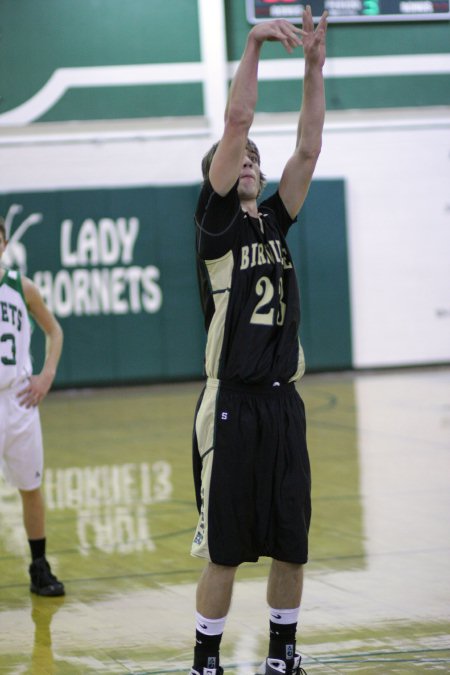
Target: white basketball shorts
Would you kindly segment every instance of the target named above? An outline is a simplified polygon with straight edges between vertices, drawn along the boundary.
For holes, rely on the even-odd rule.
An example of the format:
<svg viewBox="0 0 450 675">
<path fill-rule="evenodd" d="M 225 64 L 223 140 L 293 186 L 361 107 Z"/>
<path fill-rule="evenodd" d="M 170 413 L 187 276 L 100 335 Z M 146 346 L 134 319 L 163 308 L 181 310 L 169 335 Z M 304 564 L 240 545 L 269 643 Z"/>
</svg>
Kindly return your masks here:
<svg viewBox="0 0 450 675">
<path fill-rule="evenodd" d="M 43 470 L 43 445 L 39 411 L 37 407 L 29 408 L 20 405 L 17 396 L 18 391 L 25 386 L 24 382 L 16 386 L 0 391 L 0 467 L 7 481 L 20 490 L 32 490 L 37 488 L 41 485 Z"/>
</svg>

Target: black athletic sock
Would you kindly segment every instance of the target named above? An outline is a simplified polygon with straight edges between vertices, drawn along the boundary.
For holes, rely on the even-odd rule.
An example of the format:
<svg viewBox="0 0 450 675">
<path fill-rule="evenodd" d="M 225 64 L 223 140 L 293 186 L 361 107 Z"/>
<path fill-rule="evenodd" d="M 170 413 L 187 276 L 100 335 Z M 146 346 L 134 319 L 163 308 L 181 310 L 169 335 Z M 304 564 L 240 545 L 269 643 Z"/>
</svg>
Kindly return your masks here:
<svg viewBox="0 0 450 675">
<path fill-rule="evenodd" d="M 219 668 L 219 657 L 220 643 L 222 638 L 222 634 L 216 635 L 206 635 L 197 630 L 196 633 L 196 644 L 194 648 L 194 669 L 209 668 Z"/>
<path fill-rule="evenodd" d="M 296 637 L 297 623 L 289 624 L 280 624 L 270 621 L 270 632 L 269 653 L 269 657 L 283 660 L 288 663 L 294 660 L 296 647 Z"/>
<path fill-rule="evenodd" d="M 45 556 L 46 548 L 46 538 L 41 538 L 43 539 L 28 540 L 31 552 L 32 561 Z"/>
</svg>

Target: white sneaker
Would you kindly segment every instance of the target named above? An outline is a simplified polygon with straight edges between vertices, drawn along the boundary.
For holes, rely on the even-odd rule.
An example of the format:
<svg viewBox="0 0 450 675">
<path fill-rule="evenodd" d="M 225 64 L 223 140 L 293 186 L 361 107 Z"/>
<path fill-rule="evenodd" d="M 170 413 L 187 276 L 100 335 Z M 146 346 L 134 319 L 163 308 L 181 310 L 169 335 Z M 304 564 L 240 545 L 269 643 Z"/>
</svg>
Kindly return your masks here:
<svg viewBox="0 0 450 675">
<path fill-rule="evenodd" d="M 286 662 L 283 660 L 268 658 L 261 664 L 256 674 L 257 675 L 285 675 L 286 671 Z M 299 653 L 296 653 L 294 659 L 294 663 L 292 671 L 292 675 L 306 675 L 305 671 L 301 667 L 301 657 Z"/>
<path fill-rule="evenodd" d="M 192 668 L 190 672 L 190 675 L 223 675 L 223 671 L 222 667 L 217 668 L 211 668 L 203 667 L 201 672 L 198 671 Z"/>
</svg>

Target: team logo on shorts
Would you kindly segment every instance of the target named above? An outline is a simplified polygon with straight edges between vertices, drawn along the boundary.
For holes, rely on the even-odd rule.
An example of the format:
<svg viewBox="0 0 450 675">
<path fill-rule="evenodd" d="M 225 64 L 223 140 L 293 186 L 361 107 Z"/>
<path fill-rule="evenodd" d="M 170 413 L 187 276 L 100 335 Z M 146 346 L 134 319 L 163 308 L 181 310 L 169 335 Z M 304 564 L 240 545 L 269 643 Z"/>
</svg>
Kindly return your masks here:
<svg viewBox="0 0 450 675">
<path fill-rule="evenodd" d="M 195 544 L 199 545 L 202 543 L 203 539 L 203 533 L 199 531 L 198 531 L 195 536 L 194 541 Z"/>
</svg>

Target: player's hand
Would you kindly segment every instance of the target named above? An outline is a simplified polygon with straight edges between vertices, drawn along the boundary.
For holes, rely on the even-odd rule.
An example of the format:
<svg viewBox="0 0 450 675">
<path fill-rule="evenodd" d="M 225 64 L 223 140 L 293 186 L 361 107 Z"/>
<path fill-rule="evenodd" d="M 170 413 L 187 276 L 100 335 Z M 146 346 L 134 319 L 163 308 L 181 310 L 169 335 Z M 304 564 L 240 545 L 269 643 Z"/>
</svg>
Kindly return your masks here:
<svg viewBox="0 0 450 675">
<path fill-rule="evenodd" d="M 315 30 L 312 15 L 311 8 L 308 4 L 303 13 L 302 21 L 301 40 L 305 58 L 309 63 L 318 65 L 322 68 L 325 62 L 326 50 L 326 40 L 327 20 L 328 14 L 326 11 L 323 13 Z"/>
<path fill-rule="evenodd" d="M 26 408 L 37 407 L 47 394 L 52 384 L 52 379 L 41 373 L 40 375 L 31 376 L 25 387 L 18 392 L 17 396 L 20 404 Z"/>
<path fill-rule="evenodd" d="M 266 41 L 276 41 L 280 42 L 288 53 L 292 53 L 293 49 L 301 45 L 301 40 L 300 36 L 301 30 L 289 21 L 282 19 L 275 19 L 277 20 L 265 21 L 260 23 L 253 27 L 250 33 L 251 37 L 261 44 Z"/>
</svg>

